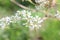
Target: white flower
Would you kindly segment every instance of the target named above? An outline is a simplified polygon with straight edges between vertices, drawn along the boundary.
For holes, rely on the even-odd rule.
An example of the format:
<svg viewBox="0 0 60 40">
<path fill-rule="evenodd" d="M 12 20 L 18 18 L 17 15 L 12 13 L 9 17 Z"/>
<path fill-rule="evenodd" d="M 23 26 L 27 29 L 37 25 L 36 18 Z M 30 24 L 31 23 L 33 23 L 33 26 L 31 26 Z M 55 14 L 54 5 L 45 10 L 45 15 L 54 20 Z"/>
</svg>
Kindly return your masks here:
<svg viewBox="0 0 60 40">
<path fill-rule="evenodd" d="M 47 0 L 35 0 L 36 3 L 40 3 L 45 1 Z"/>
<path fill-rule="evenodd" d="M 34 18 L 33 20 L 36 22 L 37 20 Z"/>
<path fill-rule="evenodd" d="M 27 11 L 27 14 L 30 15 L 31 15 L 31 11 Z"/>
<path fill-rule="evenodd" d="M 36 26 L 36 28 L 37 30 L 41 28 L 42 26 L 43 25 L 40 25 Z"/>
<path fill-rule="evenodd" d="M 39 18 L 39 16 L 35 16 L 35 18 Z"/>
<path fill-rule="evenodd" d="M 21 13 L 18 9 L 17 14 L 21 14 Z"/>
<path fill-rule="evenodd" d="M 8 23 L 8 26 L 11 20 L 10 17 L 6 17 L 5 20 L 7 25 Z"/>
<path fill-rule="evenodd" d="M 31 25 L 33 22 L 32 20 L 29 21 Z"/>
<path fill-rule="evenodd" d="M 59 19 L 60 19 L 60 12 L 58 10 L 57 12 L 54 16 Z"/>
<path fill-rule="evenodd" d="M 56 17 L 58 18 L 59 19 L 60 19 L 60 15 Z"/>
<path fill-rule="evenodd" d="M 60 15 L 60 13 L 57 9 L 57 13 L 55 15 L 56 17 Z"/>
<path fill-rule="evenodd" d="M 5 19 L 7 22 L 10 21 L 10 17 L 6 17 Z"/>
<path fill-rule="evenodd" d="M 28 18 L 31 18 L 30 14 L 29 16 L 28 14 Z"/>
<path fill-rule="evenodd" d="M 37 25 L 40 27 L 42 27 L 42 25 Z"/>
<path fill-rule="evenodd" d="M 21 18 L 21 16 L 20 18 L 17 14 L 14 18 L 17 20 L 20 20 Z"/>
<path fill-rule="evenodd" d="M 42 18 L 39 22 L 38 20 L 38 23 L 42 23 L 43 22 Z"/>
<path fill-rule="evenodd" d="M 34 26 L 29 26 L 30 31 L 31 30 L 34 30 Z"/>
<path fill-rule="evenodd" d="M 33 26 L 38 27 L 36 24 Z"/>
<path fill-rule="evenodd" d="M 3 31 L 4 29 L 6 25 L 6 24 L 2 22 L 1 24 L 0 22 L 0 26 Z"/>
<path fill-rule="evenodd" d="M 60 15 L 58 13 L 54 15 L 56 16 L 56 17 Z"/>
<path fill-rule="evenodd" d="M 24 10 L 20 12 L 24 15 L 25 13 L 26 15 L 26 10 Z"/>
<path fill-rule="evenodd" d="M 20 13 L 19 9 L 17 12 Z"/>
<path fill-rule="evenodd" d="M 15 13 L 15 16 L 19 16 L 20 14 L 19 13 Z"/>
<path fill-rule="evenodd" d="M 5 18 L 4 17 L 0 19 L 0 21 L 5 21 Z"/>
</svg>

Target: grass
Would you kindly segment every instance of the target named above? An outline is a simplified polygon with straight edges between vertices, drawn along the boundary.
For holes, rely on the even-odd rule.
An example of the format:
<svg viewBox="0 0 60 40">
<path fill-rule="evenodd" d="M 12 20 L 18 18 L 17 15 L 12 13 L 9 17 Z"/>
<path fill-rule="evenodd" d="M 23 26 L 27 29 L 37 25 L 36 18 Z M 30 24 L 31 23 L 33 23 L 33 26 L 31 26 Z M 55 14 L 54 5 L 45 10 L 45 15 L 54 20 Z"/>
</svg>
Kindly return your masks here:
<svg viewBox="0 0 60 40">
<path fill-rule="evenodd" d="M 44 27 L 40 33 L 44 39 L 45 40 L 60 40 L 59 36 L 60 38 L 60 21 L 56 19 L 49 19 L 47 20 L 46 20 L 43 27 Z"/>
</svg>

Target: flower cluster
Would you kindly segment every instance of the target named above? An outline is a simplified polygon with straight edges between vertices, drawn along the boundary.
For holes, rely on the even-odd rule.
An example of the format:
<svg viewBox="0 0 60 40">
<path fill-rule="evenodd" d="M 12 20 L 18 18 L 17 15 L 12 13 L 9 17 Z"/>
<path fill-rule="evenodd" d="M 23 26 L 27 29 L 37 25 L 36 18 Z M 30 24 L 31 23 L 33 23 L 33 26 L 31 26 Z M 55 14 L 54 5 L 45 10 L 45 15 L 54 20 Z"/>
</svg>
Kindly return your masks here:
<svg viewBox="0 0 60 40">
<path fill-rule="evenodd" d="M 36 6 L 35 5 L 36 10 L 39 10 L 47 8 L 44 6 L 49 5 L 49 1 L 47 0 L 36 0 L 34 1 L 40 5 Z"/>
<path fill-rule="evenodd" d="M 39 29 L 42 25 L 42 24 L 46 18 L 44 18 L 46 17 L 42 18 L 38 16 L 33 17 L 31 16 L 27 21 L 28 24 L 27 24 L 32 31 L 34 28 Z"/>
<path fill-rule="evenodd" d="M 35 28 L 39 29 L 39 26 L 40 28 L 42 23 L 46 18 L 45 17 L 43 18 L 40 17 L 36 15 L 37 16 L 32 16 L 31 13 L 32 15 L 31 11 L 23 10 L 21 11 L 17 11 L 15 15 L 9 17 L 9 16 L 1 18 L 0 21 L 0 25 L 1 29 L 3 29 L 8 25 L 11 23 L 16 23 L 17 21 L 26 20 L 26 23 L 23 23 L 23 25 L 27 25 L 31 30 Z"/>
</svg>

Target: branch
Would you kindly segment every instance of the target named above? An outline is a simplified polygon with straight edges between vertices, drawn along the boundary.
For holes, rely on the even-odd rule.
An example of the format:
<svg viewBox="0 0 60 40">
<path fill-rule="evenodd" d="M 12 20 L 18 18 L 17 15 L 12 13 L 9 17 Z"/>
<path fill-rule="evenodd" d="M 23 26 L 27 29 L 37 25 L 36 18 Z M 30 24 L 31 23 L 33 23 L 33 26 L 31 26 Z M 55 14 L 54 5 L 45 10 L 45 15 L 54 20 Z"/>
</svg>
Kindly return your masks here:
<svg viewBox="0 0 60 40">
<path fill-rule="evenodd" d="M 30 9 L 26 7 L 21 4 L 20 4 L 14 0 L 11 0 L 11 2 L 12 2 L 20 7 L 24 9 L 30 10 Z"/>
</svg>

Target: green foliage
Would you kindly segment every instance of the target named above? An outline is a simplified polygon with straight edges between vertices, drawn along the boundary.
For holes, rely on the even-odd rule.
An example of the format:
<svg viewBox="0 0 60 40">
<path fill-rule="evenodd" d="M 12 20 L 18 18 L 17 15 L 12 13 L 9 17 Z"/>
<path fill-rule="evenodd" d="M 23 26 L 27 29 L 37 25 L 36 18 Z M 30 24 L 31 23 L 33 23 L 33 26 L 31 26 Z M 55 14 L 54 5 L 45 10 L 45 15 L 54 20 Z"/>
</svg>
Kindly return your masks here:
<svg viewBox="0 0 60 40">
<path fill-rule="evenodd" d="M 0 7 L 1 7 L 11 10 L 16 10 L 18 8 L 20 8 L 14 4 L 9 0 L 3 0 L 5 1 L 1 0 L 0 1 Z"/>
<path fill-rule="evenodd" d="M 9 25 L 8 28 L 6 28 L 2 34 L 0 33 L 1 34 L 0 37 L 1 40 L 8 40 L 6 39 L 13 40 L 28 40 L 29 36 L 28 37 L 29 31 L 28 33 L 29 30 L 27 29 L 29 28 L 22 25 L 21 27 L 20 23 L 16 22 L 18 23 L 10 23 L 10 27 Z M 5 37 L 4 38 L 4 36 L 5 36 Z"/>
<path fill-rule="evenodd" d="M 50 19 L 46 20 L 46 22 L 44 24 L 44 26 L 43 31 L 40 32 L 42 35 L 44 39 L 45 40 L 60 40 L 59 36 L 60 38 L 60 21 L 56 19 Z M 45 28 L 45 29 L 44 30 L 44 28 Z"/>
<path fill-rule="evenodd" d="M 22 23 L 25 23 L 26 21 L 23 20 L 23 21 L 17 21 L 17 23 L 10 23 L 10 25 L 8 26 L 8 28 L 7 28 L 4 31 L 0 30 L 0 40 L 8 40 L 9 39 L 9 40 L 28 40 L 29 39 L 29 30 L 28 27 L 25 27 L 25 25 L 22 25 Z M 50 18 L 44 22 L 43 27 L 40 29 L 40 36 L 42 36 L 44 40 L 60 40 L 60 21 L 56 19 Z M 17 10 L 19 7 L 18 6 L 10 2 L 10 0 L 0 0 L 0 14 L 5 15 L 6 14 L 6 15 L 14 10 Z M 18 0 L 19 3 L 21 3 L 21 4 L 25 5 L 25 6 L 29 6 L 30 4 L 29 2 L 23 2 L 22 4 L 21 0 Z M 33 16 L 38 15 L 38 16 L 44 16 L 43 13 L 42 14 L 40 12 L 37 12 L 32 14 Z M 60 8 L 60 5 L 58 6 L 58 8 L 60 10 L 59 8 Z M 52 9 L 51 11 L 53 11 Z M 2 14 L 3 12 L 4 14 Z M 53 12 L 50 12 L 53 13 Z M 59 2 L 59 1 L 58 1 Z M 32 4 L 31 5 L 32 5 Z M 10 14 L 9 15 L 10 15 Z M 1 15 L 0 15 L 1 16 Z"/>
</svg>

